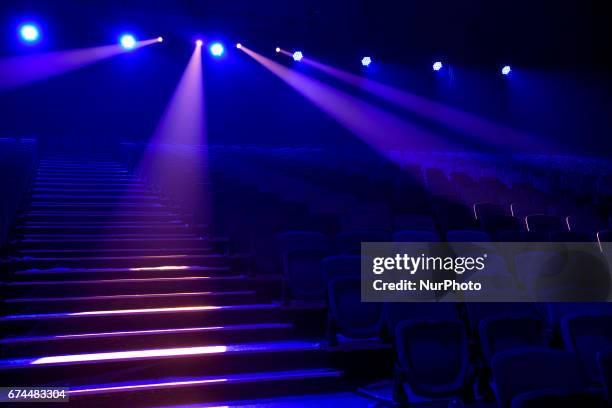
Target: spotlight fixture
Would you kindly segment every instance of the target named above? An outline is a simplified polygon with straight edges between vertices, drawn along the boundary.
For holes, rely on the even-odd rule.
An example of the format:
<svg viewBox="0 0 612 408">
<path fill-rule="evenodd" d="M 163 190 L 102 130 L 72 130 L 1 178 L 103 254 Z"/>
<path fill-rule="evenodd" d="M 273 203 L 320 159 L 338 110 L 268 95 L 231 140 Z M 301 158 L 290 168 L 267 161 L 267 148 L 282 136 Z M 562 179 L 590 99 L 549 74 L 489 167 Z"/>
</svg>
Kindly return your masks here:
<svg viewBox="0 0 612 408">
<path fill-rule="evenodd" d="M 302 60 L 303 56 L 302 52 L 301 51 L 297 51 L 293 53 L 293 59 L 298 62 Z"/>
<path fill-rule="evenodd" d="M 134 36 L 130 34 L 125 34 L 120 37 L 120 44 L 124 49 L 129 50 L 134 49 L 136 45 L 137 42 Z"/>
<path fill-rule="evenodd" d="M 203 41 L 201 39 L 197 39 L 195 42 L 195 43 L 197 47 L 201 47 L 203 45 Z"/>
<path fill-rule="evenodd" d="M 438 61 L 434 63 L 432 68 L 433 68 L 434 71 L 440 71 L 443 67 L 443 66 L 442 62 Z"/>
<path fill-rule="evenodd" d="M 18 30 L 21 40 L 27 43 L 33 44 L 39 41 L 40 37 L 40 31 L 37 25 L 30 23 L 25 23 L 20 26 Z"/>
<path fill-rule="evenodd" d="M 370 57 L 366 56 L 362 58 L 361 62 L 362 66 L 366 67 L 370 65 L 372 61 L 372 59 Z"/>
<path fill-rule="evenodd" d="M 509 75 L 512 71 L 511 67 L 508 65 L 507 65 L 502 68 L 501 73 L 505 76 Z"/>
<path fill-rule="evenodd" d="M 218 42 L 214 42 L 216 43 L 211 44 L 209 50 L 211 54 L 215 57 L 221 57 L 224 53 L 224 48 L 222 44 Z"/>
<path fill-rule="evenodd" d="M 241 49 L 242 47 L 241 43 L 237 43 L 236 46 L 236 48 Z"/>
<path fill-rule="evenodd" d="M 157 39 L 157 43 L 158 41 L 159 43 L 163 42 L 163 37 L 159 36 Z"/>
<path fill-rule="evenodd" d="M 275 49 L 276 53 L 279 53 L 281 51 L 280 47 L 276 47 Z"/>
</svg>

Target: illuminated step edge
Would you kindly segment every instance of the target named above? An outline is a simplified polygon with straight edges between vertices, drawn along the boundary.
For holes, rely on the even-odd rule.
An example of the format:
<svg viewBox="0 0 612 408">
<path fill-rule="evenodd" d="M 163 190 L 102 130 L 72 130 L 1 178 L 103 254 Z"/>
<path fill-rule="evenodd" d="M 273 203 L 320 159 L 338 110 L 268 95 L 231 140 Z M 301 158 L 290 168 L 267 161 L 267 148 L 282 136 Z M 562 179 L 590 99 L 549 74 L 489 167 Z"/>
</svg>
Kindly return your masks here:
<svg viewBox="0 0 612 408">
<path fill-rule="evenodd" d="M 167 335 L 191 333 L 206 333 L 215 332 L 261 330 L 290 329 L 294 326 L 290 323 L 258 323 L 254 324 L 238 324 L 222 326 L 190 327 L 182 328 L 160 329 L 121 331 L 99 332 L 58 335 L 11 337 L 0 339 L 0 344 L 13 344 L 54 341 L 103 338 L 143 336 Z"/>
<path fill-rule="evenodd" d="M 38 366 L 56 366 L 60 365 L 135 361 L 170 358 L 206 356 L 204 355 L 267 353 L 313 351 L 322 350 L 322 344 L 317 341 L 290 340 L 283 341 L 222 345 L 213 345 L 167 348 L 132 350 L 109 352 L 58 355 L 16 359 L 0 360 L 0 370 L 7 369 L 14 369 Z"/>
<path fill-rule="evenodd" d="M 186 387 L 212 385 L 222 383 L 226 384 L 255 382 L 282 381 L 295 381 L 322 378 L 338 378 L 342 376 L 342 372 L 331 369 L 309 369 L 307 370 L 236 374 L 220 376 L 199 377 L 167 378 L 156 381 L 138 382 L 126 382 L 72 387 L 69 392 L 71 397 L 111 393 L 128 392 Z"/>
</svg>

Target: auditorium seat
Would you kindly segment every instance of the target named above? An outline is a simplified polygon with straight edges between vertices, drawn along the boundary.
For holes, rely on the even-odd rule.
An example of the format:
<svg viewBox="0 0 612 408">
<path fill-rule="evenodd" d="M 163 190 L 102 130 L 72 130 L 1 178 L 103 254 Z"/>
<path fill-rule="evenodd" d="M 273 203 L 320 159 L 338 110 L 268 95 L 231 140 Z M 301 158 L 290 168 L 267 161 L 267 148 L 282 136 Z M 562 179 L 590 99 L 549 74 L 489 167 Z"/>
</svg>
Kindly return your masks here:
<svg viewBox="0 0 612 408">
<path fill-rule="evenodd" d="M 398 231 L 393 234 L 393 240 L 396 242 L 439 242 L 440 238 L 437 232 L 429 231 L 422 231 L 405 230 L 401 231 Z"/>
<path fill-rule="evenodd" d="M 443 195 L 454 194 L 455 190 L 453 186 L 446 176 L 443 171 L 438 168 L 427 168 L 424 173 L 425 175 L 425 181 L 430 192 L 435 195 Z"/>
<path fill-rule="evenodd" d="M 597 390 L 584 389 L 582 390 L 570 390 L 563 388 L 558 389 L 557 388 L 548 389 L 533 391 L 520 394 L 512 399 L 511 408 L 544 408 L 548 407 L 553 408 L 604 408 L 606 405 L 603 393 Z"/>
<path fill-rule="evenodd" d="M 329 194 L 327 195 L 319 196 L 310 204 L 310 209 L 314 214 L 339 215 L 346 213 L 350 207 L 354 205 L 356 201 L 353 196 L 346 194 Z"/>
<path fill-rule="evenodd" d="M 594 233 L 590 235 L 585 233 L 574 231 L 556 231 L 549 234 L 549 240 L 552 242 L 564 242 L 568 243 L 577 242 L 593 242 L 595 237 Z"/>
<path fill-rule="evenodd" d="M 333 278 L 342 277 L 352 277 L 359 278 L 361 269 L 361 263 L 362 257 L 358 255 L 343 254 L 341 255 L 328 256 L 321 260 L 321 267 L 326 280 L 327 282 Z"/>
<path fill-rule="evenodd" d="M 601 243 L 607 243 L 612 242 L 612 230 L 602 230 L 597 232 L 597 240 Z"/>
<path fill-rule="evenodd" d="M 342 218 L 342 229 L 345 231 L 361 230 L 384 231 L 386 232 L 391 230 L 392 218 L 390 209 L 387 205 L 380 203 L 370 203 L 368 204 L 361 204 L 350 208 L 346 214 Z"/>
<path fill-rule="evenodd" d="M 480 220 L 484 218 L 487 218 L 495 216 L 511 216 L 510 210 L 509 206 L 506 206 L 494 203 L 483 203 L 481 202 L 473 204 L 473 209 L 475 218 Z"/>
<path fill-rule="evenodd" d="M 608 349 L 600 351 L 597 356 L 597 364 L 601 377 L 601 381 L 604 387 L 606 395 L 607 403 L 612 406 L 612 348 L 608 348 Z"/>
<path fill-rule="evenodd" d="M 583 371 L 575 354 L 569 352 L 554 350 L 532 349 L 516 349 L 499 353 L 493 357 L 491 364 L 496 397 L 500 408 L 510 408 L 513 399 L 524 393 L 549 389 L 555 389 L 571 391 L 585 389 L 589 384 L 588 380 Z"/>
<path fill-rule="evenodd" d="M 387 242 L 390 240 L 390 236 L 386 231 L 368 230 L 356 230 L 352 231 L 344 231 L 337 234 L 335 238 L 335 250 L 339 253 L 352 253 L 357 254 L 361 252 L 361 244 L 365 242 Z"/>
<path fill-rule="evenodd" d="M 408 230 L 419 231 L 429 231 L 436 232 L 437 230 L 434 219 L 430 216 L 417 214 L 401 214 L 395 216 L 393 220 L 394 231 Z"/>
<path fill-rule="evenodd" d="M 539 232 L 548 233 L 562 231 L 568 229 L 563 224 L 560 218 L 555 216 L 549 215 L 536 214 L 534 215 L 528 215 L 525 219 L 526 226 L 528 231 L 535 232 Z"/>
<path fill-rule="evenodd" d="M 449 174 L 449 178 L 452 183 L 457 186 L 461 188 L 468 188 L 475 187 L 477 184 L 475 180 L 467 173 L 458 171 L 454 171 Z"/>
<path fill-rule="evenodd" d="M 409 395 L 413 393 L 417 395 L 433 398 L 448 397 L 459 395 L 466 393 L 470 376 L 470 371 L 467 335 L 463 326 L 460 322 L 447 320 L 430 320 L 424 319 L 409 320 L 399 323 L 396 329 L 395 341 L 397 356 L 396 370 L 394 380 L 394 402 L 405 404 L 411 399 Z M 404 389 L 404 382 L 409 386 L 409 393 Z"/>
<path fill-rule="evenodd" d="M 501 231 L 497 233 L 496 232 L 495 237 L 496 241 L 501 242 L 544 242 L 548 241 L 549 234 L 543 232 L 525 231 Z"/>
<path fill-rule="evenodd" d="M 548 302 L 544 304 L 544 312 L 549 328 L 560 335 L 561 331 L 561 321 L 565 316 L 578 315 L 589 315 L 612 314 L 612 303 L 608 302 Z"/>
<path fill-rule="evenodd" d="M 527 315 L 523 313 L 511 314 L 492 316 L 481 320 L 478 329 L 479 337 L 483 355 L 485 362 L 490 363 L 496 354 L 507 350 L 518 349 L 527 347 L 540 348 L 546 348 L 548 344 L 544 322 L 540 318 L 535 315 Z"/>
<path fill-rule="evenodd" d="M 435 206 L 436 216 L 442 230 L 446 231 L 450 230 L 471 229 L 477 229 L 478 225 L 471 210 L 468 206 L 462 204 L 445 201 L 438 201 Z"/>
<path fill-rule="evenodd" d="M 490 215 L 484 216 L 484 215 L 479 218 L 482 227 L 486 231 L 493 234 L 506 231 L 521 231 L 525 229 L 523 224 L 516 218 L 510 215 Z"/>
<path fill-rule="evenodd" d="M 599 379 L 599 372 L 596 359 L 598 353 L 607 349 L 612 348 L 612 314 L 571 314 L 562 317 L 561 322 L 561 331 L 563 340 L 566 350 L 576 353 L 591 378 L 595 380 Z"/>
<path fill-rule="evenodd" d="M 328 270 L 328 339 L 330 346 L 338 345 L 338 335 L 350 339 L 369 339 L 378 337 L 382 334 L 383 322 L 382 303 L 366 302 L 361 302 L 361 278 L 357 277 L 347 277 L 341 269 L 336 273 Z"/>
<path fill-rule="evenodd" d="M 491 238 L 486 232 L 475 230 L 453 230 L 447 232 L 446 237 L 446 241 L 451 242 L 490 242 Z"/>
<path fill-rule="evenodd" d="M 422 319 L 432 321 L 460 321 L 456 304 L 452 302 L 432 302 L 432 297 L 428 294 L 423 294 L 423 301 L 407 302 L 389 302 L 384 305 L 384 315 L 387 333 L 391 338 L 395 335 L 397 326 L 400 322 L 408 320 L 417 320 Z M 419 296 L 417 293 L 413 296 Z"/>
<path fill-rule="evenodd" d="M 321 260 L 331 252 L 331 246 L 329 238 L 322 233 L 307 231 L 290 231 L 279 234 L 279 246 L 282 254 L 285 290 L 283 294 L 284 300 L 295 299 L 324 299 L 327 287 L 326 280 L 320 265 Z"/>
<path fill-rule="evenodd" d="M 525 251 L 514 256 L 515 266 L 515 275 L 519 281 L 527 286 L 528 290 L 533 290 L 531 286 L 540 275 L 553 272 L 550 270 L 560 263 L 560 253 L 550 248 L 547 247 L 542 250 L 537 250 L 537 249 Z"/>
<path fill-rule="evenodd" d="M 515 201 L 510 204 L 511 215 L 524 221 L 527 216 L 531 215 L 540 214 L 544 215 L 547 214 L 547 204 L 542 204 L 534 203 L 530 201 L 526 200 L 527 201 Z"/>
<path fill-rule="evenodd" d="M 417 189 L 396 191 L 392 196 L 392 207 L 397 214 L 412 214 L 433 215 L 431 196 L 426 191 L 422 190 L 422 186 Z"/>
</svg>

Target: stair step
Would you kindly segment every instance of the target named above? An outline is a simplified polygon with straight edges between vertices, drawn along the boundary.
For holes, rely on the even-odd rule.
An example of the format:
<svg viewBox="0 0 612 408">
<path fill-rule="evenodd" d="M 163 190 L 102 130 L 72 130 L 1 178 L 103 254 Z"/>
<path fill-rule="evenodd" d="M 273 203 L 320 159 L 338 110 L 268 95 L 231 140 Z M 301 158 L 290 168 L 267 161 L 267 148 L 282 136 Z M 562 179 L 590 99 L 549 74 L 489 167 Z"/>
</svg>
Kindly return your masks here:
<svg viewBox="0 0 612 408">
<path fill-rule="evenodd" d="M 151 221 L 149 222 L 135 221 L 73 221 L 69 222 L 65 221 L 27 221 L 22 224 L 24 226 L 57 226 L 62 227 L 85 226 L 135 226 L 162 225 L 178 225 L 176 224 L 184 225 L 179 219 L 174 221 Z"/>
<path fill-rule="evenodd" d="M 0 371 L 11 377 L 11 385 L 19 385 L 35 376 L 42 384 L 71 378 L 71 388 L 88 383 L 88 377 L 93 373 L 104 373 L 103 377 L 112 382 L 133 380 L 134 377 L 150 380 L 157 379 L 160 373 L 171 376 L 215 375 L 243 374 L 247 372 L 255 372 L 263 367 L 274 371 L 311 368 L 320 367 L 326 361 L 326 352 L 321 342 L 316 340 L 287 340 L 267 342 L 210 345 L 196 343 L 186 347 L 152 348 L 91 353 L 52 355 L 0 360 Z"/>
<path fill-rule="evenodd" d="M 111 266 L 136 268 L 145 267 L 156 267 L 169 265 L 178 266 L 203 265 L 208 266 L 225 266 L 229 265 L 229 260 L 227 256 L 215 254 L 173 254 L 171 255 L 152 255 L 130 256 L 101 256 L 79 257 L 24 257 L 16 259 L 8 266 L 13 270 L 20 269 L 62 267 L 113 267 Z"/>
<path fill-rule="evenodd" d="M 115 237 L 115 232 L 119 235 L 127 233 L 150 234 L 174 234 L 175 236 L 180 233 L 193 235 L 188 226 L 178 223 L 171 223 L 169 224 L 153 224 L 149 225 L 145 224 L 135 225 L 100 225 L 83 224 L 46 225 L 28 225 L 18 226 L 17 229 L 20 233 L 25 234 L 29 237 L 35 234 L 44 234 L 55 237 L 70 235 L 100 235 L 112 233 Z"/>
<path fill-rule="evenodd" d="M 34 180 L 59 179 L 100 179 L 100 178 L 117 180 L 118 179 L 127 179 L 134 180 L 134 177 L 124 170 L 109 169 L 108 171 L 95 170 L 65 169 L 49 169 L 36 172 L 34 175 Z"/>
<path fill-rule="evenodd" d="M 195 292 L 186 292 L 164 293 L 99 295 L 81 296 L 11 298 L 3 300 L 6 313 L 77 312 L 99 308 L 114 309 L 169 307 L 178 307 L 187 306 L 201 302 L 211 305 L 235 305 L 252 303 L 255 299 L 255 291 L 217 291 Z"/>
<path fill-rule="evenodd" d="M 125 233 L 117 234 L 108 232 L 109 236 L 121 238 L 131 238 L 136 239 L 153 238 L 159 240 L 169 240 L 177 238 L 194 238 L 194 234 L 189 232 L 181 233 L 162 234 L 132 233 Z M 71 240 L 92 238 L 90 234 L 49 234 L 51 233 L 43 234 L 37 234 L 32 233 L 28 234 L 23 234 L 23 240 L 42 239 L 67 239 Z"/>
<path fill-rule="evenodd" d="M 128 174 L 128 171 L 124 168 L 116 168 L 112 167 L 104 168 L 88 168 L 85 166 L 76 166 L 69 168 L 43 168 L 38 170 L 36 174 L 66 173 L 64 174 L 79 174 L 94 173 L 98 174 L 102 173 L 107 174 L 117 173 Z"/>
<path fill-rule="evenodd" d="M 48 202 L 33 202 L 30 204 L 30 208 L 35 211 L 40 211 L 42 207 L 58 211 L 65 208 L 69 210 L 76 208 L 90 209 L 91 208 L 104 208 L 110 210 L 121 209 L 125 208 L 130 209 L 141 209 L 143 210 L 151 208 L 156 208 L 167 209 L 167 207 L 159 203 L 135 203 L 113 202 L 72 202 L 68 203 L 62 202 Z"/>
<path fill-rule="evenodd" d="M 205 344 L 219 344 L 231 342 L 256 342 L 278 340 L 290 337 L 293 325 L 289 323 L 268 323 L 250 324 L 249 323 L 219 326 L 200 326 L 166 329 L 99 332 L 91 332 L 62 335 L 7 337 L 0 340 L 4 352 L 13 356 L 29 356 L 41 354 L 60 353 L 64 350 L 69 350 L 73 353 L 82 353 L 119 350 L 127 348 L 143 348 L 150 347 L 153 343 L 157 347 L 173 347 L 186 346 L 199 342 Z"/>
<path fill-rule="evenodd" d="M 59 334 L 71 334 L 86 331 L 114 331 L 158 329 L 204 325 L 221 325 L 241 323 L 259 323 L 279 319 L 283 315 L 280 307 L 276 304 L 226 305 L 213 305 L 198 303 L 189 306 L 123 309 L 98 309 L 76 312 L 20 314 L 11 314 L 0 317 L 0 323 L 11 333 L 16 336 L 28 334 L 44 335 Z"/>
<path fill-rule="evenodd" d="M 204 238 L 197 237 L 173 238 L 170 240 L 161 240 L 157 238 L 144 237 L 136 238 L 120 238 L 93 236 L 87 238 L 71 239 L 23 239 L 14 241 L 14 245 L 19 248 L 42 249 L 42 248 L 49 249 L 102 248 L 114 249 L 115 248 L 166 248 L 175 247 L 179 248 L 206 247 L 218 248 L 220 250 L 227 247 L 227 244 L 222 242 L 212 242 Z"/>
<path fill-rule="evenodd" d="M 97 195 L 115 195 L 119 197 L 122 194 L 133 194 L 131 195 L 141 194 L 150 195 L 150 191 L 146 188 L 140 187 L 112 188 L 71 188 L 68 186 L 63 187 L 58 187 L 54 188 L 46 187 L 35 187 L 31 189 L 35 193 L 47 193 L 45 194 L 57 193 L 75 195 L 87 193 L 84 195 L 92 195 L 89 193 L 94 193 Z"/>
<path fill-rule="evenodd" d="M 29 211 L 28 213 L 21 216 L 22 219 L 31 221 L 38 220 L 42 221 L 59 220 L 71 221 L 76 220 L 82 221 L 87 220 L 93 220 L 100 221 L 104 220 L 115 221 L 155 221 L 178 220 L 178 215 L 169 211 L 166 213 L 159 213 L 132 211 L 72 211 L 68 212 L 64 211 Z"/>
<path fill-rule="evenodd" d="M 99 254 L 107 256 L 136 255 L 146 255 L 150 254 L 163 255 L 170 255 L 175 253 L 190 254 L 208 254 L 213 252 L 212 247 L 202 246 L 201 247 L 167 248 L 114 248 L 116 249 L 102 248 L 60 249 L 25 249 L 17 251 L 20 256 L 52 256 L 56 257 L 61 256 L 66 256 L 82 257 Z"/>
<path fill-rule="evenodd" d="M 35 186 L 40 187 L 64 187 L 68 186 L 75 187 L 75 186 L 82 187 L 96 187 L 100 186 L 100 183 L 92 183 L 85 181 L 81 179 L 77 179 L 69 182 L 68 181 L 48 180 L 36 180 L 34 183 Z M 104 183 L 104 186 L 121 187 L 131 186 L 135 186 L 144 187 L 143 182 L 136 180 L 124 180 L 120 181 L 115 181 Z"/>
<path fill-rule="evenodd" d="M 300 370 L 241 373 L 221 376 L 202 376 L 157 378 L 152 381 L 125 382 L 82 386 L 73 388 L 69 392 L 71 404 L 83 404 L 87 406 L 108 406 L 112 401 L 123 402 L 129 401 L 130 406 L 150 406 L 162 404 L 196 404 L 200 407 L 204 398 L 207 402 L 216 402 L 225 407 L 227 400 L 277 397 L 291 394 L 299 395 L 324 392 L 341 386 L 342 371 L 324 368 L 312 368 Z"/>
<path fill-rule="evenodd" d="M 36 176 L 34 180 L 42 182 L 70 182 L 74 181 L 79 182 L 85 182 L 99 184 L 103 185 L 109 182 L 132 182 L 130 181 L 138 182 L 139 179 L 128 175 L 122 176 L 123 175 L 110 177 L 108 176 L 83 175 L 57 176 L 52 175 L 50 176 Z"/>
<path fill-rule="evenodd" d="M 60 194 L 35 194 L 31 196 L 33 202 L 48 201 L 52 201 L 64 203 L 81 202 L 104 202 L 113 203 L 117 202 L 132 203 L 146 203 L 151 202 L 158 203 L 162 201 L 158 196 L 150 194 L 132 195 L 124 195 L 120 197 L 107 195 L 86 195 L 78 194 L 80 195 Z"/>
<path fill-rule="evenodd" d="M 144 277 L 151 278 L 188 276 L 194 273 L 203 273 L 223 276 L 236 275 L 229 266 L 207 266 L 185 265 L 164 265 L 166 266 L 148 267 L 135 267 L 127 268 L 123 267 L 109 268 L 58 268 L 38 269 L 36 268 L 16 271 L 12 274 L 16 279 L 23 278 L 30 278 L 34 277 L 38 278 L 42 276 L 46 279 L 55 279 L 60 280 L 67 279 L 102 279 Z"/>
<path fill-rule="evenodd" d="M 108 295 L 126 293 L 136 290 L 143 294 L 150 293 L 195 290 L 217 291 L 222 290 L 245 290 L 249 283 L 245 276 L 240 275 L 230 276 L 220 276 L 200 275 L 196 276 L 162 277 L 154 278 L 149 277 L 105 279 L 69 280 L 21 281 L 9 282 L 5 284 L 10 293 L 16 296 L 72 295 L 86 293 L 90 295 L 104 294 Z"/>
</svg>

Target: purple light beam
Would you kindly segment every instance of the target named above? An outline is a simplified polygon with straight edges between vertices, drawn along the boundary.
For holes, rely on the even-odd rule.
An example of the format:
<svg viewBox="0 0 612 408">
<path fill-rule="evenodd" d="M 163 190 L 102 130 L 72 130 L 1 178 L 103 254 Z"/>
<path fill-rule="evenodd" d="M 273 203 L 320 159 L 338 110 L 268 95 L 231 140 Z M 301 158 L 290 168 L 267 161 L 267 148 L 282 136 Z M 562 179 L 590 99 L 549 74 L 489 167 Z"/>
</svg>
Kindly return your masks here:
<svg viewBox="0 0 612 408">
<path fill-rule="evenodd" d="M 158 38 L 138 42 L 134 49 L 126 50 L 118 44 L 71 50 L 51 52 L 47 53 L 23 56 L 12 57 L 0 60 L 0 90 L 22 86 L 71 71 L 123 53 L 159 42 Z"/>
<path fill-rule="evenodd" d="M 202 47 L 196 46 L 183 74 L 169 102 L 145 151 L 139 167 L 139 172 L 153 178 L 178 201 L 187 209 L 200 209 L 204 219 L 202 222 L 210 220 L 210 198 L 207 186 L 208 178 L 207 168 L 208 164 L 202 60 Z M 194 145 L 200 149 L 193 149 Z"/>
<path fill-rule="evenodd" d="M 361 76 L 353 74 L 309 58 L 305 57 L 300 61 L 325 73 L 395 104 L 399 106 L 468 136 L 474 136 L 491 143 L 504 146 L 512 146 L 518 148 L 524 148 L 545 150 L 552 148 L 545 141 L 534 136 L 484 118 L 430 100 L 425 98 Z M 288 56 L 293 55 L 282 48 L 279 53 Z"/>
<path fill-rule="evenodd" d="M 438 149 L 443 149 L 447 150 L 452 147 L 450 143 L 441 139 L 435 134 L 410 123 L 368 103 L 303 74 L 284 66 L 257 53 L 242 45 L 241 50 L 258 62 L 333 118 L 340 124 L 352 132 L 378 151 L 389 158 L 389 149 L 433 150 Z"/>
</svg>

